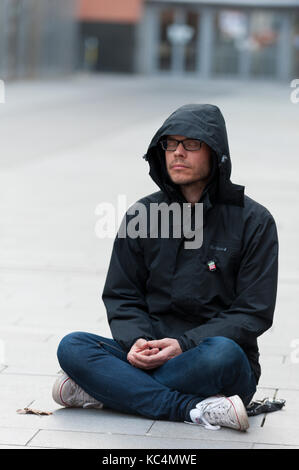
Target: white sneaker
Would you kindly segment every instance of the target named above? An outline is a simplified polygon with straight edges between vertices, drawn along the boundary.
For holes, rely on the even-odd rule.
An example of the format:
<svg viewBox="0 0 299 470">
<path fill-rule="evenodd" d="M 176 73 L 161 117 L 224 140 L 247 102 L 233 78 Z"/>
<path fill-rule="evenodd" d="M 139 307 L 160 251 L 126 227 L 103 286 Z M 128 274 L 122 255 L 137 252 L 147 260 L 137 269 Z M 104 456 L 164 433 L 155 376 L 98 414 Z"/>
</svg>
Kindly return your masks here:
<svg viewBox="0 0 299 470">
<path fill-rule="evenodd" d="M 103 404 L 92 397 L 88 394 L 78 385 L 62 370 L 62 374 L 56 380 L 53 386 L 52 391 L 52 396 L 54 401 L 59 404 L 66 407 L 98 408 L 99 409 L 103 408 Z"/>
<path fill-rule="evenodd" d="M 190 417 L 193 422 L 188 424 L 197 424 L 203 426 L 207 429 L 214 430 L 218 430 L 222 426 L 231 428 L 242 431 L 246 431 L 249 427 L 249 423 L 247 413 L 244 405 L 241 399 L 238 395 L 235 395 L 230 397 L 210 397 L 198 403 L 195 408 L 190 411 Z"/>
</svg>

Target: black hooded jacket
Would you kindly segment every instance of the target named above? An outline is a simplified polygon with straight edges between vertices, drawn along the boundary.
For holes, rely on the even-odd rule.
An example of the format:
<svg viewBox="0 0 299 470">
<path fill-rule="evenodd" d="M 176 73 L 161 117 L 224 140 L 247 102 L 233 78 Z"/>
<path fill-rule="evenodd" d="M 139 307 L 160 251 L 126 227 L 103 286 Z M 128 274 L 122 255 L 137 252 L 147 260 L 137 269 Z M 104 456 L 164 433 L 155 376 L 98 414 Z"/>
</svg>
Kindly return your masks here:
<svg viewBox="0 0 299 470">
<path fill-rule="evenodd" d="M 244 187 L 231 183 L 231 161 L 224 118 L 217 106 L 206 104 L 189 104 L 181 107 L 171 114 L 154 136 L 144 157 L 149 164 L 151 177 L 161 190 L 139 200 L 149 212 L 150 203 L 187 203 L 178 186 L 169 179 L 166 169 L 164 152 L 159 144 L 161 137 L 168 135 L 180 135 L 204 141 L 211 149 L 213 162 L 210 180 L 206 186 L 199 202 L 203 203 L 203 243 L 199 249 L 185 249 L 183 234 L 181 238 L 122 237 L 116 236 L 102 297 L 107 311 L 108 320 L 113 337 L 127 352 L 138 338 L 157 339 L 168 337 L 177 339 L 183 352 L 198 345 L 206 337 L 224 336 L 233 340 L 242 347 L 248 358 L 258 383 L 261 372 L 258 353 L 257 337 L 271 327 L 276 300 L 278 265 L 278 241 L 275 220 L 266 208 L 244 194 Z M 209 270 L 208 261 L 214 261 L 216 270 Z M 132 219 L 132 215 L 125 214 L 124 221 L 125 225 Z"/>
</svg>

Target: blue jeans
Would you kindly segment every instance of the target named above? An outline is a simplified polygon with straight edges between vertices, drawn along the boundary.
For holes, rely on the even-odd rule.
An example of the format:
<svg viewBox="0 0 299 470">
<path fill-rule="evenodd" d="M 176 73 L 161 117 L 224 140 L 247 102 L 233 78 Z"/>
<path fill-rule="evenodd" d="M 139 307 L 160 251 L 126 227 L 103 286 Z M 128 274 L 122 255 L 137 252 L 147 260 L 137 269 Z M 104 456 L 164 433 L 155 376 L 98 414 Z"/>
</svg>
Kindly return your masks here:
<svg viewBox="0 0 299 470">
<path fill-rule="evenodd" d="M 74 332 L 64 337 L 59 344 L 57 355 L 61 368 L 87 393 L 108 407 L 122 412 L 141 415 L 150 419 L 161 419 L 173 421 L 190 421 L 189 411 L 200 401 L 215 394 L 223 394 L 227 396 L 238 394 L 246 406 L 249 402 L 256 390 L 256 384 L 253 373 L 246 355 L 240 347 L 232 340 L 221 336 L 206 338 L 197 346 L 171 359 L 158 368 L 146 371 L 132 366 L 127 360 L 127 354 L 116 341 L 89 333 L 83 332 Z"/>
</svg>

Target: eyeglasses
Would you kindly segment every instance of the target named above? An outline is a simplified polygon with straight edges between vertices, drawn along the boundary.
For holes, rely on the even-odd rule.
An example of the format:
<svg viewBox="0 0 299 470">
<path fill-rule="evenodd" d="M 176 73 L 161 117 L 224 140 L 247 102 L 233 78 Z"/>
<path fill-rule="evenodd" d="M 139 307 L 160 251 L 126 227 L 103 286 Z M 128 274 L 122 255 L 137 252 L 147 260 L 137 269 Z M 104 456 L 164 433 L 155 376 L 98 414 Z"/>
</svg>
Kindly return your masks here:
<svg viewBox="0 0 299 470">
<path fill-rule="evenodd" d="M 181 142 L 185 150 L 190 151 L 196 151 L 200 150 L 202 143 L 200 140 L 187 138 L 187 139 L 182 140 L 178 140 L 173 138 L 165 138 L 160 141 L 163 150 L 171 151 L 175 151 Z"/>
</svg>

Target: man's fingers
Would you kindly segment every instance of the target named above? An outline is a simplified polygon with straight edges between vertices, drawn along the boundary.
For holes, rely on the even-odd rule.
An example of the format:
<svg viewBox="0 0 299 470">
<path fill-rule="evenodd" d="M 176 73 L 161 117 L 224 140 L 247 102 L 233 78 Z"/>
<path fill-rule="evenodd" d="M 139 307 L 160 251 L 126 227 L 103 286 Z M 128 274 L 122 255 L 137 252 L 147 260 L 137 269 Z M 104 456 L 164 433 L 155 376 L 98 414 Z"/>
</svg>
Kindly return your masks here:
<svg viewBox="0 0 299 470">
<path fill-rule="evenodd" d="M 145 352 L 141 354 L 132 353 L 128 359 L 131 364 L 137 367 L 144 369 L 150 369 L 158 367 L 163 364 L 167 360 L 162 356 L 161 358 L 161 352 L 156 352 L 158 353 L 151 354 L 150 349 L 146 355 Z"/>
<path fill-rule="evenodd" d="M 153 349 L 148 349 L 140 351 L 136 351 L 136 353 L 139 353 L 144 356 L 150 356 L 158 353 L 159 351 L 159 349 L 157 348 L 151 348 Z"/>
<path fill-rule="evenodd" d="M 150 340 L 152 341 L 148 341 L 148 346 L 152 348 L 160 348 L 161 346 L 161 341 L 163 340 Z"/>
<path fill-rule="evenodd" d="M 147 344 L 149 347 L 156 348 L 160 348 L 158 349 L 165 347 L 169 345 L 167 341 L 163 339 L 159 340 L 152 340 L 147 342 Z"/>
<path fill-rule="evenodd" d="M 140 339 L 136 341 L 132 348 L 132 349 L 139 350 L 143 350 L 147 348 L 148 348 L 148 344 L 147 340 L 141 339 Z"/>
<path fill-rule="evenodd" d="M 131 364 L 132 365 L 139 368 L 143 369 L 147 369 L 151 367 L 151 364 L 145 363 L 144 361 L 140 360 L 138 356 L 134 356 L 134 355 L 129 358 L 128 359 Z"/>
</svg>

